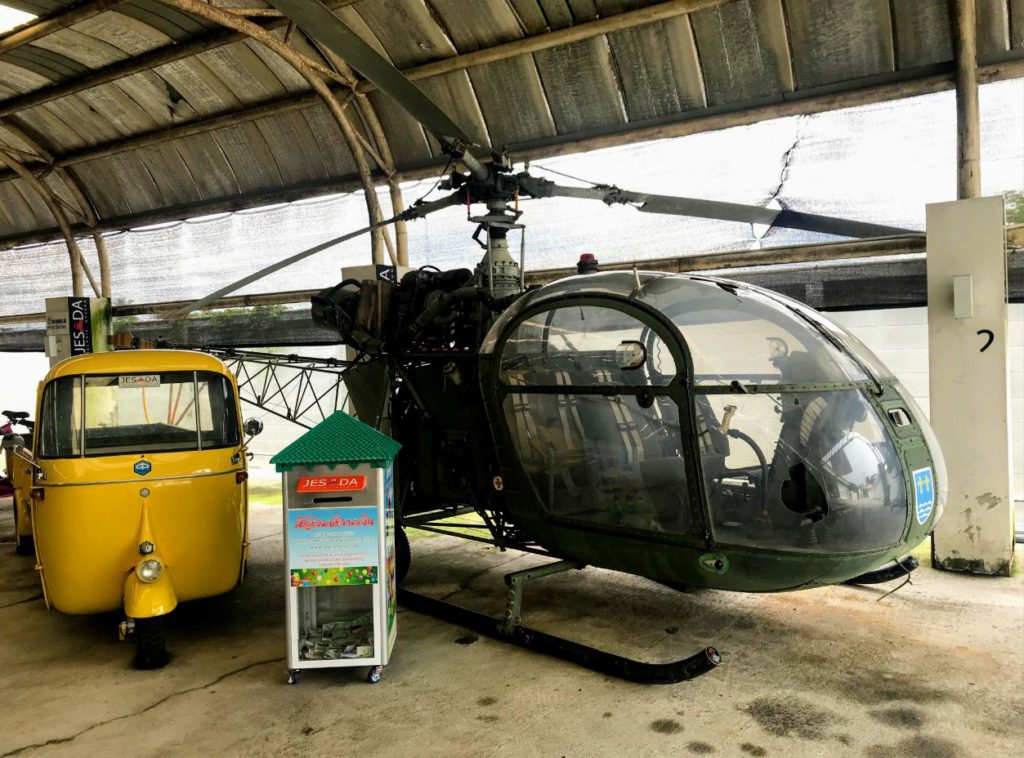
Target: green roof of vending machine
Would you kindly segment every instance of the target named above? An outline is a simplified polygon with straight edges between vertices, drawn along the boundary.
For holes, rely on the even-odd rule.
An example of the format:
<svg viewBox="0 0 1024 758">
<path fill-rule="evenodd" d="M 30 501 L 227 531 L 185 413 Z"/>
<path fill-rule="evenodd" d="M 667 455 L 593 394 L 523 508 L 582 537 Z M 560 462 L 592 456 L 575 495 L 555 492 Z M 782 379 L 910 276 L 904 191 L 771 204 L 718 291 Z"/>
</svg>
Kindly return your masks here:
<svg viewBox="0 0 1024 758">
<path fill-rule="evenodd" d="M 401 447 L 398 442 L 342 411 L 337 411 L 275 455 L 271 460 L 278 472 L 290 471 L 296 466 L 326 465 L 332 468 L 340 464 L 356 465 L 362 463 L 369 463 L 375 468 L 385 467 L 393 461 Z"/>
</svg>

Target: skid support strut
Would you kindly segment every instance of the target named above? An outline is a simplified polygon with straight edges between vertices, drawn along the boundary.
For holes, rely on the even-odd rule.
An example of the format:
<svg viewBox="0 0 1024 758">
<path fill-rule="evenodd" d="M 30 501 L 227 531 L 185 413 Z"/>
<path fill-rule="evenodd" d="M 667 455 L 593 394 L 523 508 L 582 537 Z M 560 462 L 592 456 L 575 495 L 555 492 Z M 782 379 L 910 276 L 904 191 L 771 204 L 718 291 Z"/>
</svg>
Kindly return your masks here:
<svg viewBox="0 0 1024 758">
<path fill-rule="evenodd" d="M 510 573 L 504 576 L 505 583 L 508 587 L 504 617 L 499 630 L 505 636 L 513 637 L 515 628 L 520 625 L 522 612 L 522 601 L 523 593 L 526 583 L 532 580 L 571 570 L 582 570 L 585 565 L 570 561 L 557 561 L 542 566 Z"/>
<path fill-rule="evenodd" d="M 656 664 L 636 661 L 559 637 L 521 626 L 522 595 L 525 584 L 529 581 L 565 571 L 584 568 L 581 564 L 569 561 L 558 561 L 547 565 L 508 574 L 504 578 L 508 588 L 504 618 L 498 618 L 404 589 L 399 588 L 398 599 L 405 608 L 450 622 L 471 630 L 568 661 L 600 673 L 639 683 L 652 684 L 671 684 L 694 678 L 715 668 L 722 660 L 716 648 L 709 646 L 689 658 L 668 663 Z"/>
</svg>

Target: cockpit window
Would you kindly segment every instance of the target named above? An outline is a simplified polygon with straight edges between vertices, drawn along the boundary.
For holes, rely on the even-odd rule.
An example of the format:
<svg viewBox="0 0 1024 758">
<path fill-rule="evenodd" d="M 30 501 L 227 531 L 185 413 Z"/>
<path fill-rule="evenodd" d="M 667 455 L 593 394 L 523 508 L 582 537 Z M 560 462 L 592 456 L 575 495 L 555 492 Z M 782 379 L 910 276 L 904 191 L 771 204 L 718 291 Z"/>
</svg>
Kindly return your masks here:
<svg viewBox="0 0 1024 758">
<path fill-rule="evenodd" d="M 697 395 L 695 399 L 701 460 L 715 539 L 718 543 L 826 553 L 866 550 L 894 544 L 901 538 L 909 511 L 900 459 L 877 414 L 858 389 L 839 391 L 744 395 Z"/>
<path fill-rule="evenodd" d="M 675 361 L 664 341 L 650 328 L 630 315 L 614 309 L 587 305 L 568 305 L 538 313 L 523 320 L 505 342 L 501 359 L 501 377 L 504 382 L 531 386 L 565 384 L 589 386 L 607 384 L 665 386 L 676 376 Z"/>
<path fill-rule="evenodd" d="M 743 385 L 809 383 L 861 382 L 869 379 L 863 370 L 821 329 L 819 324 L 756 290 L 732 283 L 664 277 L 647 281 L 639 291 L 639 298 L 664 314 L 676 324 L 686 342 L 692 357 L 695 383 L 709 385 L 739 383 Z"/>
<path fill-rule="evenodd" d="M 654 397 L 650 404 L 633 395 L 608 396 L 577 394 L 568 387 L 563 395 L 527 391 L 508 393 L 502 409 L 518 455 L 545 512 L 550 516 L 614 530 L 632 530 L 683 535 L 690 531 L 694 523 L 685 463 L 685 443 L 681 432 L 677 405 L 667 396 Z"/>
<path fill-rule="evenodd" d="M 861 340 L 848 330 L 839 324 L 805 304 L 787 297 L 773 293 L 773 297 L 790 307 L 841 343 L 865 365 L 880 379 L 890 379 L 894 377 L 891 371 Z"/>
<path fill-rule="evenodd" d="M 503 400 L 504 419 L 521 462 L 544 511 L 552 517 L 608 529 L 687 534 L 694 524 L 684 451 L 689 444 L 680 426 L 679 411 L 667 388 L 677 374 L 676 362 L 664 340 L 651 328 L 632 315 L 613 308 L 571 303 L 523 318 L 501 347 L 500 376 L 508 391 Z"/>
<path fill-rule="evenodd" d="M 733 385 L 858 383 L 870 380 L 865 367 L 882 379 L 892 375 L 859 340 L 837 324 L 803 304 L 751 285 L 704 277 L 656 273 L 616 271 L 565 278 L 523 296 L 496 320 L 481 346 L 481 355 L 495 351 L 500 333 L 527 308 L 573 295 L 611 296 L 644 303 L 667 316 L 677 326 L 692 355 L 695 384 L 700 385 Z"/>
</svg>

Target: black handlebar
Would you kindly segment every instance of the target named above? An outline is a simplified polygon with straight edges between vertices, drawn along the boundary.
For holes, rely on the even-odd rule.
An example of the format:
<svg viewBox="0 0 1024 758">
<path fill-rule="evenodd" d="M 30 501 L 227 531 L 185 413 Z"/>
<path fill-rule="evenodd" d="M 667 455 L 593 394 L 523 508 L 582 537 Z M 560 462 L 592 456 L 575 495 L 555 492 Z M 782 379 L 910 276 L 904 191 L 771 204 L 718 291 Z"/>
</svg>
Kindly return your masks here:
<svg viewBox="0 0 1024 758">
<path fill-rule="evenodd" d="M 2 410 L 0 413 L 6 417 L 11 424 L 24 426 L 31 431 L 34 427 L 34 422 L 28 420 L 29 412 Z"/>
</svg>

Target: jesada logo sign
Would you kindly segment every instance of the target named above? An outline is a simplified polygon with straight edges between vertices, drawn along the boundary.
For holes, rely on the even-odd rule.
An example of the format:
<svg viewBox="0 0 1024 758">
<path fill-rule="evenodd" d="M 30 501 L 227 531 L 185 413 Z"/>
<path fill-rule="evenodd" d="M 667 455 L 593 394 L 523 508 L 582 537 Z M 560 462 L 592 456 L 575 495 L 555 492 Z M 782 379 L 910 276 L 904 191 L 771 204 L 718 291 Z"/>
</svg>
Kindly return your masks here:
<svg viewBox="0 0 1024 758">
<path fill-rule="evenodd" d="M 85 298 L 70 298 L 68 302 L 69 310 L 69 326 L 71 350 L 71 355 L 80 355 L 92 352 L 89 299 Z"/>
</svg>

